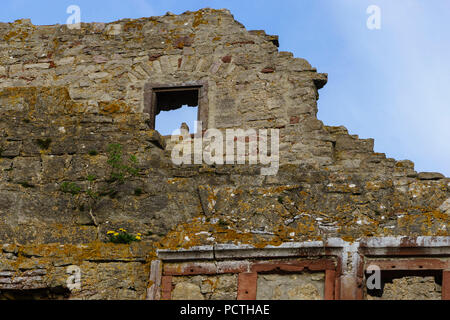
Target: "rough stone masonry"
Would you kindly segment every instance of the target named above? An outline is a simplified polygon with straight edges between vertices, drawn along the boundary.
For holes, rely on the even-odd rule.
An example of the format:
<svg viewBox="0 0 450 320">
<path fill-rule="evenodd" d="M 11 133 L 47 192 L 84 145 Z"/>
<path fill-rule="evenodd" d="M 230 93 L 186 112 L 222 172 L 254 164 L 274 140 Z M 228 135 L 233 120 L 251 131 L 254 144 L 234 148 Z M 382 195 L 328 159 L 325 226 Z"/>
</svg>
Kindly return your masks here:
<svg viewBox="0 0 450 320">
<path fill-rule="evenodd" d="M 248 31 L 226 10 L 203 9 L 195 12 L 105 23 L 82 23 L 80 29 L 69 30 L 65 25 L 35 26 L 28 19 L 0 25 L 0 298 L 136 299 L 189 297 L 207 299 L 236 299 L 245 285 L 245 274 L 250 273 L 256 260 L 289 266 L 293 263 L 309 263 L 321 256 L 309 255 L 308 243 L 319 243 L 327 256 L 329 239 L 340 239 L 342 254 L 335 255 L 331 268 L 335 278 L 332 297 L 355 299 L 363 277 L 355 259 L 365 262 L 369 257 L 352 249 L 359 243 L 377 238 L 379 248 L 401 239 L 384 259 L 395 261 L 405 246 L 412 250 L 426 242 L 419 253 L 423 259 L 438 249 L 440 261 L 423 266 L 438 273 L 434 278 L 444 293 L 450 254 L 449 247 L 450 179 L 438 173 L 417 173 L 411 161 L 398 161 L 373 151 L 374 140 L 350 135 L 344 127 L 327 127 L 317 117 L 318 90 L 326 84 L 328 75 L 320 73 L 305 60 L 278 50 L 278 38 L 261 31 Z M 209 128 L 280 129 L 280 170 L 275 176 L 259 176 L 260 167 L 248 164 L 215 166 L 202 165 L 176 166 L 171 163 L 169 146 L 154 128 L 157 105 L 158 88 L 194 89 L 199 91 L 199 116 Z M 107 146 L 112 143 L 121 144 L 126 154 L 135 155 L 140 173 L 124 182 L 115 196 L 102 198 L 91 212 L 77 205 L 77 197 L 60 189 L 64 182 L 87 186 L 89 174 L 98 177 L 98 183 L 107 184 Z M 327 290 L 325 271 L 311 267 L 280 273 L 276 268 L 248 281 L 257 287 L 255 298 L 323 299 Z M 388 283 L 389 292 L 408 292 L 407 285 L 412 282 L 416 297 L 441 297 L 441 291 L 430 294 L 430 274 L 419 275 L 413 282 L 400 273 L 399 280 Z M 142 233 L 142 241 L 129 244 L 108 243 L 107 231 L 120 228 L 132 234 Z M 183 252 L 194 253 L 187 258 L 191 264 L 213 263 L 215 272 L 204 269 L 168 274 L 168 268 L 183 270 Z M 236 254 L 221 259 L 217 250 L 203 259 L 201 249 L 219 246 L 236 247 Z M 81 269 L 81 287 L 73 290 L 68 284 L 67 268 L 74 265 Z M 303 244 L 287 257 L 280 253 L 289 244 Z M 178 254 L 176 262 L 166 262 L 162 253 Z M 240 250 L 259 250 L 253 255 L 239 255 Z M 413 264 L 416 253 L 401 257 Z M 228 267 L 220 270 L 219 263 L 228 263 Z M 400 294 L 384 293 L 388 297 Z"/>
</svg>

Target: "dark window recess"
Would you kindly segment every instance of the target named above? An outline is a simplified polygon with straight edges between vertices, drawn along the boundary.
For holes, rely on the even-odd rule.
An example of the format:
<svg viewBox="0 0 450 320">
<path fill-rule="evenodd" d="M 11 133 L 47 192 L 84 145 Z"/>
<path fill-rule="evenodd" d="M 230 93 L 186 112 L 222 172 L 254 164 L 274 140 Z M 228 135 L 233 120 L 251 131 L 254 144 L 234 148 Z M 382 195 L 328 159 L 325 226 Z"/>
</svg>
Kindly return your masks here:
<svg viewBox="0 0 450 320">
<path fill-rule="evenodd" d="M 180 108 L 185 105 L 192 107 L 198 106 L 199 91 L 198 89 L 177 90 L 172 91 L 163 91 L 155 90 L 157 106 L 156 104 L 156 116 L 162 111 L 167 111 L 174 110 Z"/>
</svg>

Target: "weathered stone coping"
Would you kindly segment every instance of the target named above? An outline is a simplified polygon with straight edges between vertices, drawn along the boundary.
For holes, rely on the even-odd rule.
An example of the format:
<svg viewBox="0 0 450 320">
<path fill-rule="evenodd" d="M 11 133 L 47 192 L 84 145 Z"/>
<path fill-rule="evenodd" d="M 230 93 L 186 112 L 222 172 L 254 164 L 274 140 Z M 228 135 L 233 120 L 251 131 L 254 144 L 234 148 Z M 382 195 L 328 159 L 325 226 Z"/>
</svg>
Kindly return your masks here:
<svg viewBox="0 0 450 320">
<path fill-rule="evenodd" d="M 193 247 L 189 249 L 171 250 L 157 250 L 158 258 L 164 261 L 191 260 L 235 259 L 256 258 L 273 258 L 299 256 L 303 250 L 307 249 L 310 252 L 316 251 L 316 254 L 324 253 L 324 249 L 339 249 L 345 251 L 358 251 L 359 248 L 364 249 L 378 249 L 380 255 L 384 250 L 391 248 L 422 248 L 437 249 L 450 255 L 450 237 L 421 236 L 416 238 L 406 237 L 384 237 L 364 238 L 352 243 L 339 238 L 331 238 L 324 241 L 314 241 L 285 243 L 279 246 L 268 246 L 264 248 L 256 248 L 250 245 L 221 244 Z"/>
</svg>

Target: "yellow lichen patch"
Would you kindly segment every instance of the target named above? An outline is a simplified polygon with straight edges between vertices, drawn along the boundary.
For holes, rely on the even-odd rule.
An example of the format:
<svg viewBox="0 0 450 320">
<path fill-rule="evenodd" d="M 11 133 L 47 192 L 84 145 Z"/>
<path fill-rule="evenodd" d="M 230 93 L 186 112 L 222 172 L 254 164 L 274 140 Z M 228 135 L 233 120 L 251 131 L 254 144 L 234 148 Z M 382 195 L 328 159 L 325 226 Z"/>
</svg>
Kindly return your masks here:
<svg viewBox="0 0 450 320">
<path fill-rule="evenodd" d="M 249 231 L 243 231 L 234 229 L 231 223 L 211 223 L 208 218 L 206 221 L 204 217 L 198 217 L 187 223 L 180 225 L 174 230 L 168 233 L 157 245 L 160 248 L 175 250 L 192 248 L 192 247 L 216 243 L 241 245 L 242 244 L 248 244 L 258 248 L 263 248 L 269 245 L 274 246 L 278 246 L 286 242 L 301 239 L 318 240 L 322 239 L 313 220 L 309 222 L 301 223 L 295 228 L 288 227 L 281 225 L 275 229 L 272 235 L 255 234 Z"/>
<path fill-rule="evenodd" d="M 112 102 L 99 102 L 99 106 L 100 112 L 104 114 L 119 113 L 126 113 L 130 112 L 130 106 L 124 102 L 120 101 L 114 101 Z"/>
<path fill-rule="evenodd" d="M 123 25 L 123 29 L 126 33 L 127 32 L 131 30 L 132 31 L 141 31 L 144 25 L 137 20 L 130 20 L 132 21 L 128 21 Z"/>
<path fill-rule="evenodd" d="M 341 238 L 345 241 L 352 243 L 355 241 L 355 238 L 351 236 L 344 236 Z"/>
<path fill-rule="evenodd" d="M 203 18 L 203 12 L 199 11 L 197 11 L 196 13 L 195 11 L 194 18 L 193 27 L 195 28 L 199 26 L 201 24 L 208 24 L 208 21 Z"/>
<path fill-rule="evenodd" d="M 12 106 L 13 106 L 20 103 L 26 102 L 29 104 L 35 104 L 36 102 L 36 92 L 35 88 L 31 87 L 26 88 L 24 87 L 13 87 L 9 88 L 4 88 L 0 93 L 0 99 L 8 98 L 8 104 Z"/>
<path fill-rule="evenodd" d="M 3 38 L 3 40 L 7 41 L 11 40 L 15 40 L 17 39 L 21 41 L 25 41 L 28 37 L 29 35 L 28 31 L 27 31 L 19 29 L 17 30 L 13 30 L 7 33 Z"/>
<path fill-rule="evenodd" d="M 430 210 L 426 208 L 409 208 L 399 215 L 397 222 L 399 228 L 412 232 L 414 226 L 414 233 L 417 233 L 417 227 L 421 228 L 420 229 L 420 234 L 425 236 L 444 235 L 448 235 L 449 233 L 446 226 L 450 225 L 450 219 L 448 215 L 437 210 Z M 421 213 L 417 215 L 417 211 L 421 211 Z M 408 211 L 413 211 L 414 213 L 409 213 Z"/>
<path fill-rule="evenodd" d="M 12 250 L 17 252 L 17 259 L 11 262 L 11 267 L 17 270 L 26 268 L 38 264 L 45 265 L 47 268 L 52 266 L 52 262 L 63 260 L 67 263 L 72 264 L 81 265 L 86 261 L 102 261 L 107 260 L 116 261 L 135 261 L 139 258 L 145 257 L 146 261 L 150 261 L 156 257 L 156 253 L 152 246 L 144 243 L 134 243 L 131 245 L 123 245 L 98 242 L 87 243 L 89 244 L 77 245 L 72 245 L 68 244 L 64 245 L 56 244 L 22 245 L 9 245 L 7 250 Z"/>
<path fill-rule="evenodd" d="M 388 188 L 393 187 L 393 181 L 391 180 L 387 180 L 383 181 L 368 181 L 365 186 L 366 190 L 371 191 L 379 191 L 380 189 L 384 189 Z"/>
<path fill-rule="evenodd" d="M 177 19 L 173 22 L 175 25 L 182 26 L 183 26 L 188 22 L 184 19 Z"/>
<path fill-rule="evenodd" d="M 40 104 L 39 108 L 46 107 L 49 114 L 61 114 L 61 111 L 64 112 L 71 109 L 74 103 L 70 98 L 68 90 L 66 87 L 12 87 L 10 88 L 6 88 L 0 91 L 0 99 L 7 99 L 9 105 L 12 106 L 19 105 L 21 109 L 26 108 L 25 112 L 28 112 L 28 117 L 32 118 L 33 114 L 36 110 L 36 105 L 38 101 L 38 97 L 44 97 L 47 101 L 51 101 L 53 102 L 45 105 Z"/>
<path fill-rule="evenodd" d="M 186 185 L 189 181 L 189 179 L 184 178 L 180 178 L 176 177 L 175 178 L 171 178 L 167 179 L 167 183 L 169 184 L 173 184 Z"/>
</svg>

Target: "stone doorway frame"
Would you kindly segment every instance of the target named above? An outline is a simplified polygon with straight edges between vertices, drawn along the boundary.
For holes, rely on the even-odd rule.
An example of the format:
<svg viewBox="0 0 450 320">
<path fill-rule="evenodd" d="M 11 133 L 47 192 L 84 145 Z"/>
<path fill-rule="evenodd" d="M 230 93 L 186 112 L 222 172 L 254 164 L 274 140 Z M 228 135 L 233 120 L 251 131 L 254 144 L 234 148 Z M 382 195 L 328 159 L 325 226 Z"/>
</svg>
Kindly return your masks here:
<svg viewBox="0 0 450 320">
<path fill-rule="evenodd" d="M 197 120 L 202 121 L 203 127 L 203 131 L 208 129 L 209 112 L 208 81 L 191 81 L 193 82 L 174 83 L 170 84 L 150 83 L 145 84 L 144 89 L 144 113 L 149 113 L 150 116 L 149 125 L 151 129 L 155 129 L 157 108 L 157 92 L 172 92 L 192 90 L 198 90 L 198 111 Z"/>
<path fill-rule="evenodd" d="M 334 260 L 325 258 L 317 260 L 309 260 L 271 261 L 259 261 L 244 263 L 237 261 L 226 262 L 213 268 L 210 264 L 194 263 L 186 265 L 181 271 L 177 267 L 165 266 L 163 269 L 163 273 L 161 285 L 162 300 L 171 300 L 171 293 L 173 290 L 173 277 L 178 276 L 212 275 L 233 274 L 238 274 L 238 285 L 237 300 L 256 300 L 257 294 L 257 279 L 259 273 L 281 274 L 300 273 L 304 271 L 314 272 L 325 271 L 325 279 L 324 300 L 335 300 L 335 284 L 336 266 Z"/>
<path fill-rule="evenodd" d="M 340 276 L 342 269 L 341 248 L 323 247 L 323 242 L 308 242 L 304 243 L 287 244 L 283 246 L 260 249 L 247 246 L 221 245 L 198 247 L 187 250 L 158 250 L 159 259 L 152 262 L 150 276 L 151 285 L 147 295 L 147 300 L 170 300 L 173 287 L 173 277 L 180 276 L 238 274 L 238 285 L 237 300 L 256 300 L 258 273 L 273 274 L 300 273 L 304 271 L 319 272 L 325 272 L 324 295 L 324 300 L 338 300 L 340 296 Z"/>
<path fill-rule="evenodd" d="M 257 248 L 247 245 L 239 245 L 221 244 L 177 250 L 157 250 L 158 259 L 151 262 L 150 283 L 147 294 L 147 300 L 160 300 L 162 296 L 167 297 L 170 292 L 172 275 L 166 274 L 166 265 L 173 263 L 184 263 L 187 267 L 183 268 L 184 272 L 195 272 L 199 274 L 208 268 L 216 274 L 229 267 L 242 268 L 241 263 L 247 263 L 241 273 L 240 281 L 248 281 L 253 288 L 255 274 L 259 263 L 265 263 L 265 267 L 269 267 L 271 260 L 283 259 L 282 263 L 272 263 L 271 270 L 278 267 L 292 268 L 288 265 L 280 265 L 289 261 L 295 261 L 313 259 L 332 259 L 337 262 L 334 274 L 334 296 L 330 294 L 331 290 L 332 268 L 328 273 L 327 298 L 332 296 L 337 300 L 359 300 L 364 299 L 364 282 L 365 262 L 367 258 L 383 260 L 386 256 L 389 260 L 383 267 L 393 266 L 407 270 L 415 269 L 442 272 L 442 300 L 450 300 L 450 265 L 442 263 L 441 258 L 450 258 L 450 237 L 443 236 L 401 237 L 381 237 L 365 238 L 352 242 L 345 241 L 340 238 L 332 238 L 322 241 L 309 241 L 298 243 L 285 243 L 279 246 L 268 246 L 264 248 Z M 247 260 L 254 261 L 256 269 L 252 270 Z M 251 291 L 239 294 L 254 295 Z M 404 263 L 405 258 L 412 262 Z M 300 269 L 301 265 L 293 266 Z M 190 267 L 194 270 L 185 269 Z"/>
</svg>

